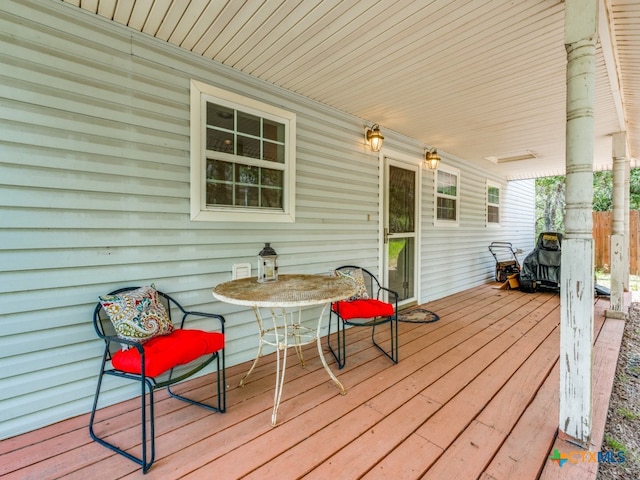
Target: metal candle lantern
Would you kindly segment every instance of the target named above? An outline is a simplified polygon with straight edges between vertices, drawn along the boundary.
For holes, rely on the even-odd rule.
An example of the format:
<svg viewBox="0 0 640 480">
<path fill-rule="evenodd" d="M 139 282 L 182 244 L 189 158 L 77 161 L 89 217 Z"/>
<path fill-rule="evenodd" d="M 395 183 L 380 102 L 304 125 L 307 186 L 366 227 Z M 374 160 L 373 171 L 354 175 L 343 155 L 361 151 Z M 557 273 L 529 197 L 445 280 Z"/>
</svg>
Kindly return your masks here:
<svg viewBox="0 0 640 480">
<path fill-rule="evenodd" d="M 265 243 L 265 245 L 258 255 L 258 282 L 262 283 L 276 281 L 278 276 L 278 269 L 277 260 L 278 256 L 275 250 L 270 245 L 270 243 Z"/>
</svg>

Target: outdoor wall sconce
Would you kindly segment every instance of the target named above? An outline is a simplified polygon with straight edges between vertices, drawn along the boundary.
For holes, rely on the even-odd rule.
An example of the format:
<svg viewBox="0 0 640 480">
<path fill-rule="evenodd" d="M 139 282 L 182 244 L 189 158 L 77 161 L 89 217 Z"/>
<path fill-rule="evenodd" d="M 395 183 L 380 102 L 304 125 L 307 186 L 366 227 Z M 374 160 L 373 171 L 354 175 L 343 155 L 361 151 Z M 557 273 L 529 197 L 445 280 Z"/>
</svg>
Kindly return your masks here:
<svg viewBox="0 0 640 480">
<path fill-rule="evenodd" d="M 370 128 L 365 128 L 365 136 L 366 142 L 370 147 L 373 152 L 379 152 L 382 146 L 384 138 L 380 131 L 379 124 L 375 124 Z"/>
<path fill-rule="evenodd" d="M 266 243 L 258 255 L 258 275 L 257 282 L 262 283 L 276 281 L 278 276 L 278 267 L 277 260 L 278 256 L 274 249 L 270 247 L 270 243 Z"/>
<path fill-rule="evenodd" d="M 437 149 L 433 148 L 425 151 L 424 165 L 426 169 L 437 170 L 441 159 L 437 153 Z"/>
</svg>

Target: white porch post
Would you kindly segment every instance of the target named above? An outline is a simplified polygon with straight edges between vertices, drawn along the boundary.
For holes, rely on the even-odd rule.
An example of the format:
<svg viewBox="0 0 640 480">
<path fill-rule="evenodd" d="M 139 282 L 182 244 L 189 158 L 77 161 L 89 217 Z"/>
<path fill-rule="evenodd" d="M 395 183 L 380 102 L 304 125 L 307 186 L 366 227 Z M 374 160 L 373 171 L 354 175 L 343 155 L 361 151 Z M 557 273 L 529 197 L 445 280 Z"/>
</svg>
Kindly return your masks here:
<svg viewBox="0 0 640 480">
<path fill-rule="evenodd" d="M 567 52 L 566 194 L 565 236 L 562 243 L 560 354 L 560 390 L 559 427 L 561 436 L 582 446 L 588 446 L 591 437 L 593 332 L 594 314 L 593 308 L 594 292 L 594 244 L 592 232 L 594 116 L 595 58 L 597 31 L 597 0 L 565 0 L 565 45 Z"/>
<path fill-rule="evenodd" d="M 624 208 L 624 230 L 625 234 L 624 243 L 624 248 L 625 256 L 623 278 L 623 287 L 624 291 L 630 291 L 630 170 L 631 168 L 629 159 L 625 154 L 625 178 L 624 193 L 625 197 Z M 626 142 L 625 144 L 625 153 L 626 151 Z"/>
<path fill-rule="evenodd" d="M 628 185 L 626 177 L 628 160 L 626 150 L 626 132 L 620 132 L 613 135 L 612 149 L 613 163 L 613 219 L 612 232 L 610 244 L 611 286 L 610 308 L 606 313 L 607 317 L 614 318 L 625 318 L 624 307 L 625 273 L 628 269 L 629 254 L 626 239 L 629 233 L 625 228 L 625 218 L 626 200 L 625 189 Z"/>
</svg>

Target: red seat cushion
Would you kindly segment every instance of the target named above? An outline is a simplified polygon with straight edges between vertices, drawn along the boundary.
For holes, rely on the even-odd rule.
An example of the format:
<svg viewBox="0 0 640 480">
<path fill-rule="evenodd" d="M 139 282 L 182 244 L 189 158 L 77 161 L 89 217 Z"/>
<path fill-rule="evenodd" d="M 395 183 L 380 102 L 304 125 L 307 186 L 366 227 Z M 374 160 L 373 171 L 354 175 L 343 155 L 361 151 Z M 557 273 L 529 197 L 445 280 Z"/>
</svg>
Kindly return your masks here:
<svg viewBox="0 0 640 480">
<path fill-rule="evenodd" d="M 340 317 L 346 320 L 357 318 L 368 318 L 392 316 L 394 313 L 393 305 L 376 299 L 368 299 L 364 300 L 344 301 L 335 302 L 332 306 L 333 311 L 339 313 Z"/>
<path fill-rule="evenodd" d="M 224 334 L 216 332 L 207 332 L 200 330 L 183 330 L 179 329 L 168 335 L 155 337 L 143 344 L 145 355 L 145 374 L 149 377 L 155 377 L 176 366 L 186 364 L 205 354 L 210 354 L 222 349 L 224 345 Z M 115 369 L 140 375 L 142 371 L 140 354 L 136 347 L 115 353 L 112 358 L 112 365 Z"/>
</svg>

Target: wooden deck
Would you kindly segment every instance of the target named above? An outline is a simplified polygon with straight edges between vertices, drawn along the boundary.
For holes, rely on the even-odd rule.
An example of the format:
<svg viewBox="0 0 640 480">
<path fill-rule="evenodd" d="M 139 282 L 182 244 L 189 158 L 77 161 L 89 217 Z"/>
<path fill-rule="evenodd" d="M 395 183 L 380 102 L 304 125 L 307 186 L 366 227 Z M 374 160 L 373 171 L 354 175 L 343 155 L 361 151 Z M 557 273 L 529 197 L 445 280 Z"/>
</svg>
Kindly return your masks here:
<svg viewBox="0 0 640 480">
<path fill-rule="evenodd" d="M 295 479 L 474 479 L 595 478 L 597 463 L 567 463 L 562 467 L 548 459 L 554 448 L 565 454 L 580 449 L 557 439 L 559 328 L 559 296 L 548 293 L 526 294 L 516 291 L 497 290 L 493 284 L 460 293 L 422 306 L 441 315 L 439 322 L 428 324 L 400 323 L 400 362 L 395 366 L 370 344 L 369 329 L 349 329 L 347 366 L 339 372 L 330 353 L 326 358 L 348 391 L 342 397 L 323 369 L 314 345 L 305 347 L 306 367 L 301 369 L 292 350 L 277 427 L 270 427 L 275 378 L 274 355 L 264 356 L 244 388 L 236 387 L 249 363 L 227 368 L 228 413 L 218 414 L 168 398 L 161 392 L 157 398 L 157 461 L 145 478 L 152 479 Z M 45 428 L 0 442 L 0 475 L 7 479 L 48 479 L 57 478 L 98 479 L 142 478 L 137 465 L 89 440 L 87 414 Z M 602 318 L 609 301 L 596 301 L 596 355 L 594 363 L 594 452 L 599 450 L 624 322 Z M 101 410 L 104 430 L 115 431 L 121 445 L 138 445 L 138 399 Z M 207 376 L 185 383 L 181 388 L 201 397 L 208 395 Z"/>
</svg>

